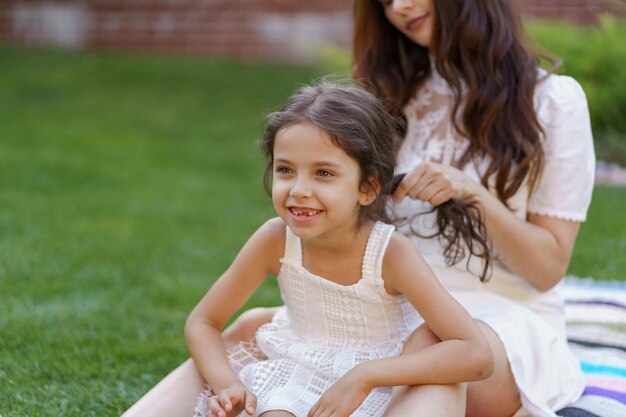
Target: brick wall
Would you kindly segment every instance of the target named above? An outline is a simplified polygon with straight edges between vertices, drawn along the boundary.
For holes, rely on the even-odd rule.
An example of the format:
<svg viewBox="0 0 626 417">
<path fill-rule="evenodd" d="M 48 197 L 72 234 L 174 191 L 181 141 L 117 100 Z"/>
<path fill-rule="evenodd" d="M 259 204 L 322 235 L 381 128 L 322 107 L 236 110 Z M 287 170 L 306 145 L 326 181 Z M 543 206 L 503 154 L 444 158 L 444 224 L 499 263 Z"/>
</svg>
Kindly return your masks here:
<svg viewBox="0 0 626 417">
<path fill-rule="evenodd" d="M 163 52 L 223 56 L 239 58 L 272 59 L 295 61 L 310 61 L 316 58 L 320 45 L 331 43 L 345 46 L 349 45 L 351 36 L 351 0 L 315 0 L 311 1 L 293 0 L 0 0 L 0 42 L 30 45 L 53 45 L 69 47 Z M 578 23 L 591 23 L 599 12 L 617 11 L 616 0 L 520 0 L 531 15 L 555 18 L 565 18 Z"/>
<path fill-rule="evenodd" d="M 545 18 L 563 19 L 580 24 L 593 24 L 598 15 L 604 13 L 609 13 L 623 16 L 626 6 L 625 0 L 519 0 L 529 15 Z"/>
</svg>

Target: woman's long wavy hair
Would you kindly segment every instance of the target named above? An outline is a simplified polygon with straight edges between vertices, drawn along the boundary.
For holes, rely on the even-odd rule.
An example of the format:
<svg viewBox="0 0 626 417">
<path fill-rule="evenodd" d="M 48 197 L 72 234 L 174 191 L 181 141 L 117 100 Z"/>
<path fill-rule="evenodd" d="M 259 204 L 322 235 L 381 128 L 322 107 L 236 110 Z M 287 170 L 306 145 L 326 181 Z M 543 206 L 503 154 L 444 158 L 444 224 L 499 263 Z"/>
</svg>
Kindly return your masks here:
<svg viewBox="0 0 626 417">
<path fill-rule="evenodd" d="M 451 121 L 457 130 L 470 140 L 470 146 L 461 161 L 461 165 L 476 157 L 490 156 L 491 161 L 481 180 L 486 187 L 490 178 L 495 175 L 494 188 L 503 204 L 518 190 L 527 177 L 533 186 L 543 166 L 544 155 L 541 143 L 543 132 L 533 105 L 534 92 L 538 79 L 539 56 L 531 52 L 522 39 L 521 20 L 511 0 L 433 0 L 435 19 L 432 50 L 437 71 L 451 86 L 455 98 Z M 421 81 L 430 74 L 429 51 L 401 34 L 386 18 L 382 4 L 375 0 L 355 0 L 354 12 L 353 76 L 368 89 L 384 99 L 390 112 L 397 116 L 402 116 L 402 108 L 417 91 Z"/>
<path fill-rule="evenodd" d="M 489 164 L 481 179 L 482 185 L 494 189 L 498 197 L 505 205 L 527 179 L 532 190 L 543 167 L 544 153 L 541 143 L 544 134 L 532 103 L 537 82 L 540 56 L 530 51 L 523 39 L 520 15 L 514 8 L 513 0 L 433 0 L 435 20 L 431 50 L 417 44 L 398 31 L 386 18 L 383 5 L 378 0 L 355 0 L 354 13 L 353 75 L 356 80 L 385 101 L 388 110 L 395 116 L 403 117 L 402 109 L 419 90 L 420 83 L 431 73 L 429 52 L 434 57 L 436 69 L 452 88 L 454 100 L 451 122 L 457 131 L 469 139 L 470 145 L 458 164 L 459 168 L 475 158 L 490 157 Z"/>
</svg>

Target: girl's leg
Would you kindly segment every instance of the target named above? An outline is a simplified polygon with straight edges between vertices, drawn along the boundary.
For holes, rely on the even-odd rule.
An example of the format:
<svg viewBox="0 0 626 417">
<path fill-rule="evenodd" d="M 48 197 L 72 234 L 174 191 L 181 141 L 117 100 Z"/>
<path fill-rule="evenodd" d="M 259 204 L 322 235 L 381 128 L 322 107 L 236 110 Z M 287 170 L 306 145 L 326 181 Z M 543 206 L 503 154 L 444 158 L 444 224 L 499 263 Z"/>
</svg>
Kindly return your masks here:
<svg viewBox="0 0 626 417">
<path fill-rule="evenodd" d="M 478 322 L 479 326 L 488 340 L 494 356 L 494 372 L 490 377 L 480 381 L 468 383 L 466 393 L 466 407 L 465 416 L 470 417 L 511 417 L 521 406 L 520 395 L 512 375 L 504 347 L 496 333 L 486 324 Z M 415 414 L 416 410 L 420 410 L 419 414 L 441 416 L 457 415 L 458 403 L 463 393 L 456 393 L 452 390 L 437 392 L 434 397 L 428 397 L 421 388 L 432 387 L 436 388 L 445 386 L 416 386 L 412 387 L 395 387 L 391 404 L 384 417 L 401 417 Z M 405 345 L 404 352 L 416 351 L 439 341 L 437 337 L 425 326 L 421 326 L 411 336 Z M 447 409 L 438 408 L 432 409 L 433 405 L 444 407 L 447 400 L 454 406 Z M 421 414 L 424 409 L 428 410 L 428 414 Z"/>
<path fill-rule="evenodd" d="M 262 413 L 259 417 L 295 417 L 292 413 L 282 410 L 273 410 Z"/>
<path fill-rule="evenodd" d="M 421 417 L 461 417 L 465 416 L 467 397 L 467 384 L 461 384 L 408 386 L 394 387 L 391 402 L 384 415 L 386 417 L 402 417 L 419 415 Z M 403 353 L 415 352 L 440 341 L 426 325 L 421 325 L 408 339 L 403 349 Z"/>
<path fill-rule="evenodd" d="M 121 416 L 124 417 L 187 417 L 192 416 L 200 393 L 205 387 L 205 382 L 197 369 L 193 360 L 188 359 L 163 379 Z M 251 339 L 259 326 L 270 321 L 276 310 L 275 308 L 255 308 L 245 312 L 223 332 L 227 347 L 232 346 L 242 341 Z"/>
<path fill-rule="evenodd" d="M 394 387 L 393 399 L 384 415 L 386 417 L 405 417 L 409 416 L 432 417 L 461 417 L 465 416 L 466 402 L 467 384 L 461 384 L 439 385 L 431 385 Z"/>
<path fill-rule="evenodd" d="M 265 308 L 261 307 L 257 307 L 244 312 L 228 327 L 223 331 L 223 335 L 228 349 L 229 348 L 238 343 L 243 341 L 247 341 L 253 338 L 256 332 L 260 326 L 271 321 L 279 307 L 271 307 Z"/>
</svg>

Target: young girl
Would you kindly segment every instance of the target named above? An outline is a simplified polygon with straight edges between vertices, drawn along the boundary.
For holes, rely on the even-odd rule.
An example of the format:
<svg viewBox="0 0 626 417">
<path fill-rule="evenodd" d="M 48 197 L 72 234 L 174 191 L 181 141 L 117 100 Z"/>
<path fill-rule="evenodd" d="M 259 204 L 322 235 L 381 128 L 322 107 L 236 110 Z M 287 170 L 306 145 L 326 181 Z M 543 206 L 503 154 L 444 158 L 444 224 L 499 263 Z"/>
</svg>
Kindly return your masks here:
<svg viewBox="0 0 626 417">
<path fill-rule="evenodd" d="M 184 331 L 193 360 L 211 389 L 203 393 L 196 409 L 196 416 L 262 415 L 266 417 L 381 416 L 389 403 L 391 386 L 436 384 L 450 390 L 463 391 L 467 385 L 460 382 L 484 379 L 491 374 L 492 362 L 491 350 L 476 323 L 440 284 L 411 242 L 386 223 L 384 195 L 390 195 L 395 162 L 394 125 L 379 100 L 361 88 L 324 83 L 299 89 L 278 112 L 271 114 L 261 147 L 267 157 L 266 186 L 270 176 L 272 201 L 279 216 L 260 227 L 244 246 L 228 270 L 219 279 L 190 314 Z M 285 307 L 257 332 L 254 344 L 240 344 L 227 351 L 220 329 L 271 273 L 277 277 Z M 408 336 L 424 322 L 436 343 L 399 357 Z M 432 404 L 436 415 L 464 416 L 465 401 Z"/>
</svg>

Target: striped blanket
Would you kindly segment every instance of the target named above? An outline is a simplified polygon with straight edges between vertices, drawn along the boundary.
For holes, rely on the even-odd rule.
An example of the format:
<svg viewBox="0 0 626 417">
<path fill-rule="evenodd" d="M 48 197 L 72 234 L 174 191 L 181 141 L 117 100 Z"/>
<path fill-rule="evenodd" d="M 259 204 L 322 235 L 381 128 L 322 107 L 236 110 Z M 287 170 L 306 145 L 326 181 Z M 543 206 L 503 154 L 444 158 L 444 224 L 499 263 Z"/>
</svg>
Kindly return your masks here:
<svg viewBox="0 0 626 417">
<path fill-rule="evenodd" d="M 566 278 L 561 286 L 566 302 L 565 310 L 567 322 L 568 339 L 574 352 L 581 362 L 581 366 L 586 378 L 586 387 L 582 397 L 571 405 L 557 412 L 560 417 L 626 417 L 626 282 L 599 282 L 586 279 Z"/>
</svg>

